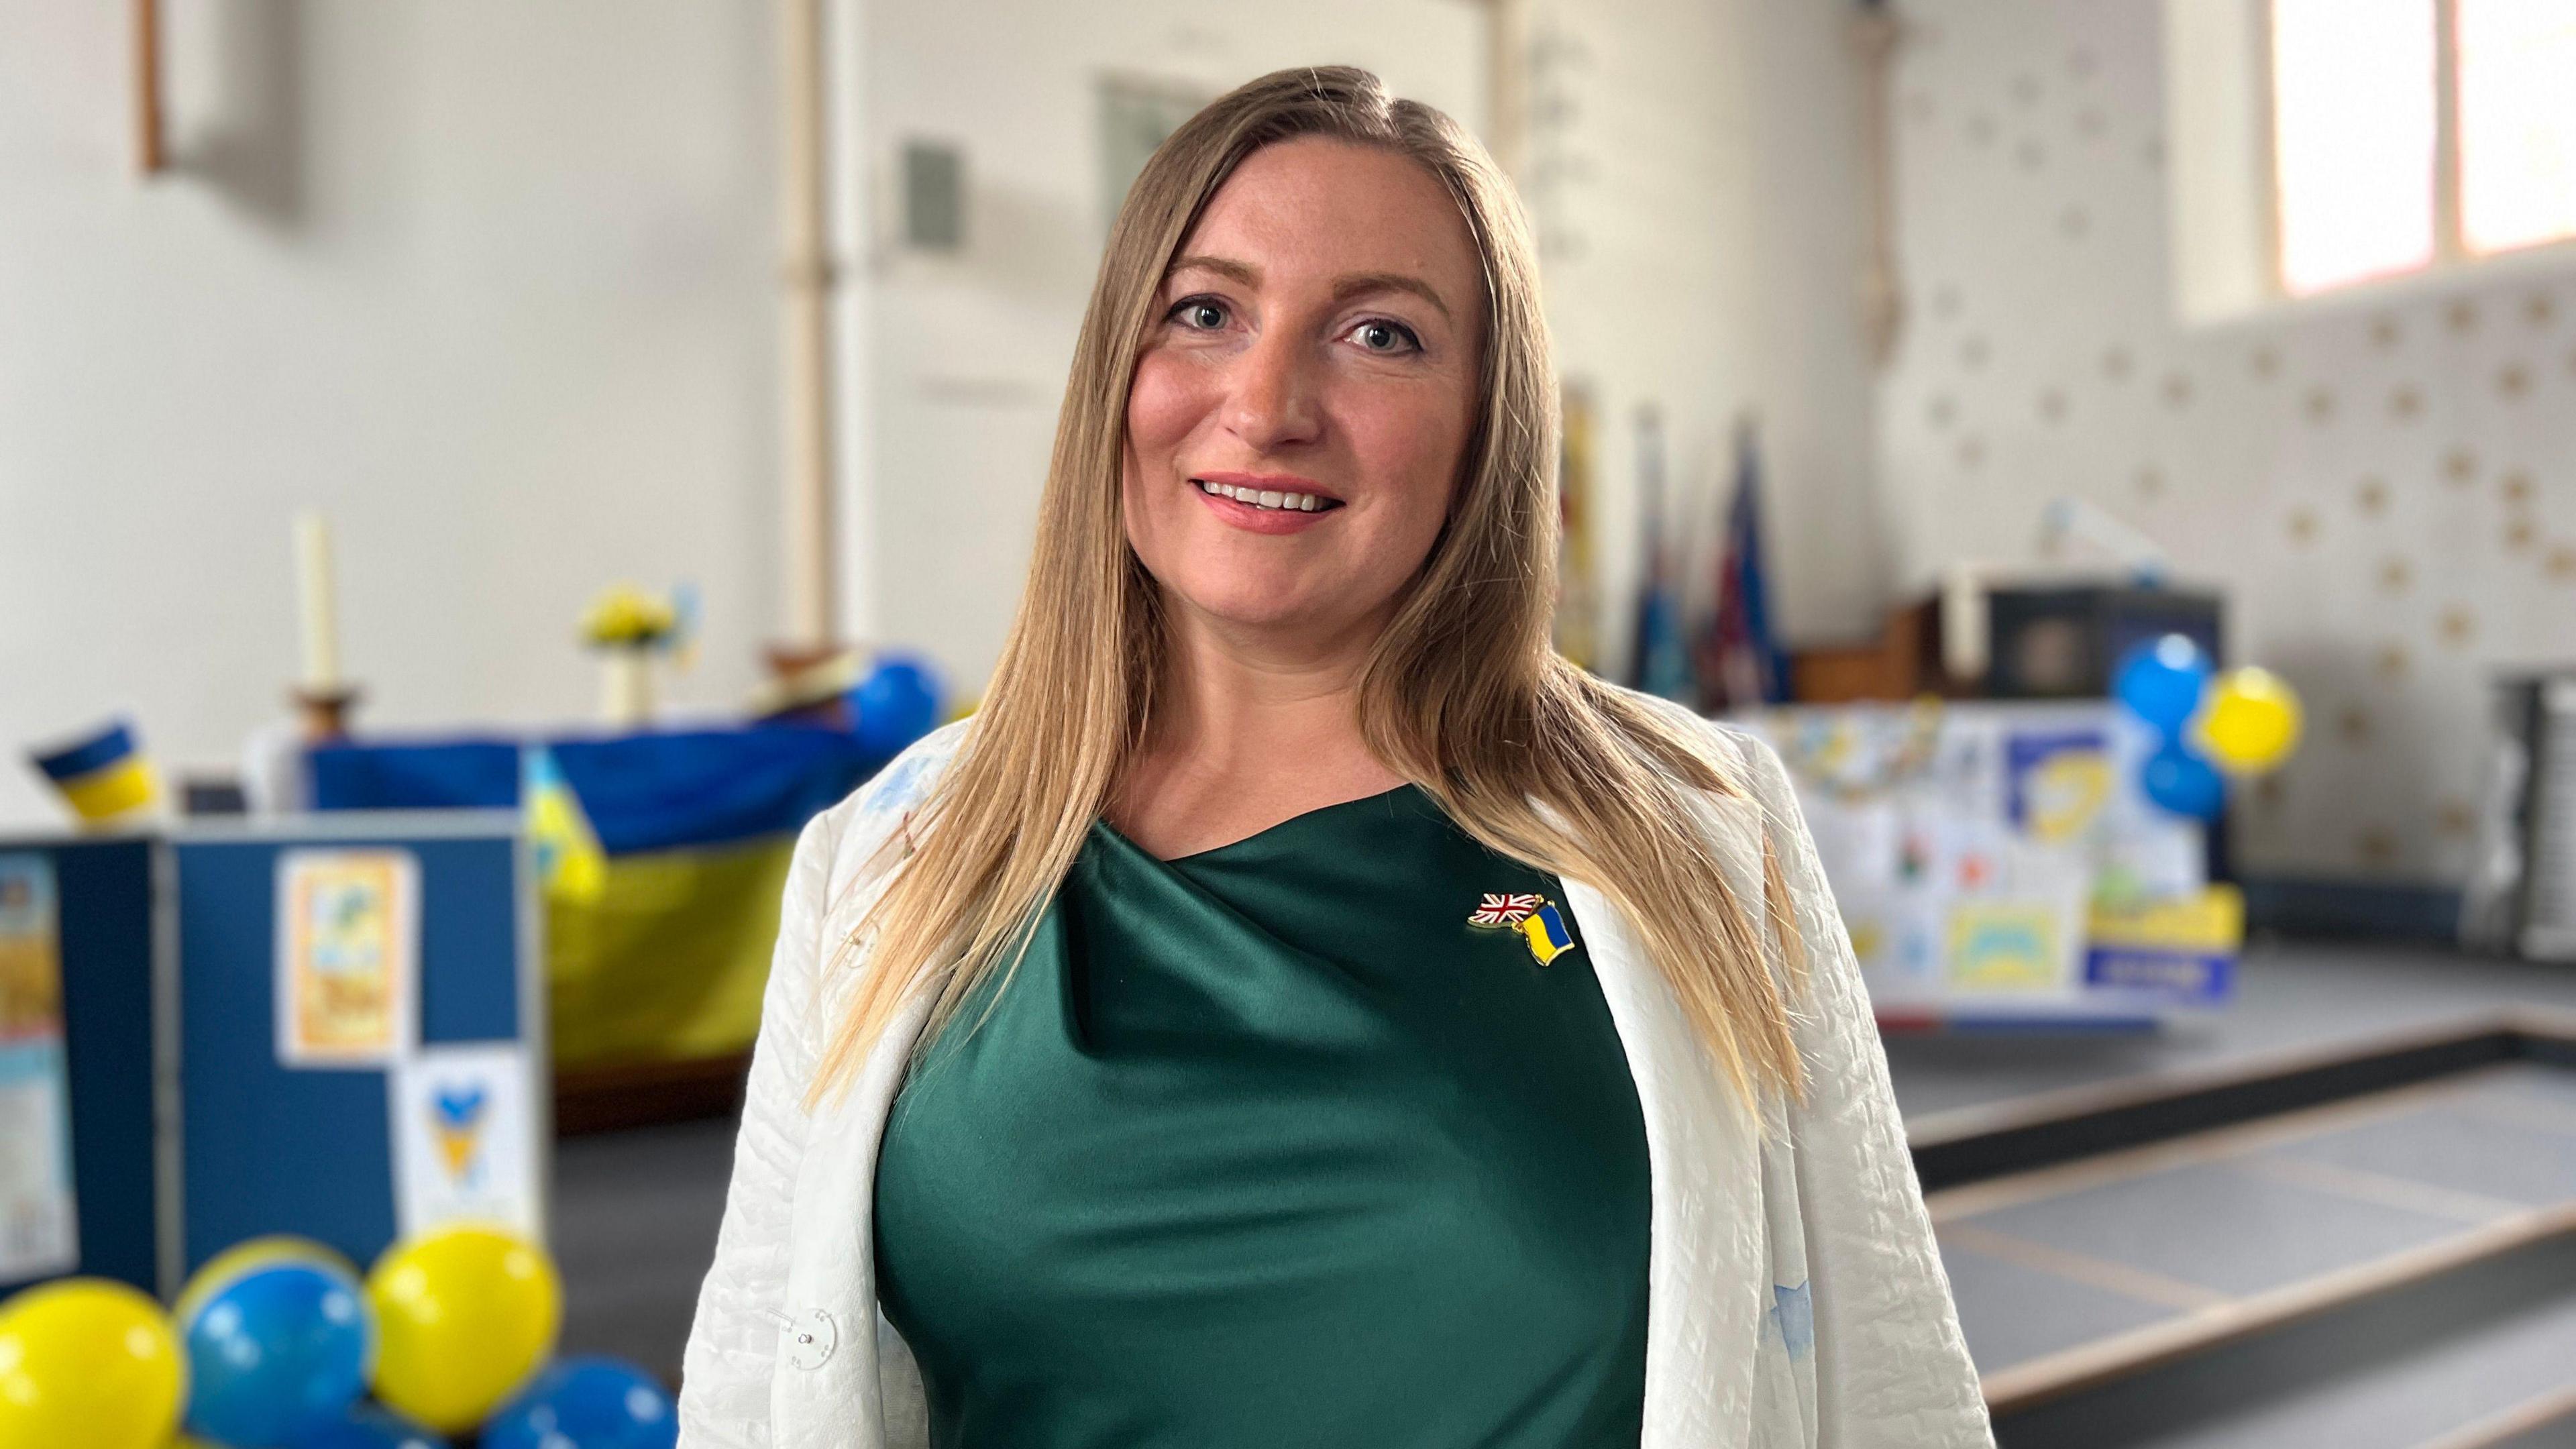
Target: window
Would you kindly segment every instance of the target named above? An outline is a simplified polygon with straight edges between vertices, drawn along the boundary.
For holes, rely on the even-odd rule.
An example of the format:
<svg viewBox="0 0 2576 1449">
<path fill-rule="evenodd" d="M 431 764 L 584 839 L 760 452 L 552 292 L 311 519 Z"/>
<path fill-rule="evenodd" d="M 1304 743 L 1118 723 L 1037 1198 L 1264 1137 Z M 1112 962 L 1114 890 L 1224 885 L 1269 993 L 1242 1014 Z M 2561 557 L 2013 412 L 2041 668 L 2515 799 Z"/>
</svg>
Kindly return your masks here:
<svg viewBox="0 0 2576 1449">
<path fill-rule="evenodd" d="M 2271 50 L 2274 177 L 2278 262 L 2283 287 L 2295 296 L 2423 266 L 2436 256 L 2437 56 L 2434 0 L 2272 0 Z"/>
<path fill-rule="evenodd" d="M 2459 205 L 2463 248 L 2473 254 L 2487 254 L 2576 236 L 2576 7 L 2565 0 L 2454 0 L 2458 83 Z"/>
<path fill-rule="evenodd" d="M 2296 297 L 2576 237 L 2576 58 L 2576 6 L 2568 0 L 2269 0 L 2270 198 L 2275 286 Z"/>
</svg>

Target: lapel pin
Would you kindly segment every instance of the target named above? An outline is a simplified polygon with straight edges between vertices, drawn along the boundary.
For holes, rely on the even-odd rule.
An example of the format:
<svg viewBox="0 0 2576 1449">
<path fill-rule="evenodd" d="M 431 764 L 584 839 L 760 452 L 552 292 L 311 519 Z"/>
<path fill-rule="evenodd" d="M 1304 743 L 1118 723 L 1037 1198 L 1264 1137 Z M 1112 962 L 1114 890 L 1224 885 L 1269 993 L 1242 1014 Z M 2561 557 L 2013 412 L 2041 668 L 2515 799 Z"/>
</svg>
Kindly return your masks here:
<svg viewBox="0 0 2576 1449">
<path fill-rule="evenodd" d="M 1513 930 L 1522 935 L 1536 963 L 1544 967 L 1577 944 L 1557 907 L 1535 893 L 1485 893 L 1467 921 L 1472 928 Z"/>
</svg>

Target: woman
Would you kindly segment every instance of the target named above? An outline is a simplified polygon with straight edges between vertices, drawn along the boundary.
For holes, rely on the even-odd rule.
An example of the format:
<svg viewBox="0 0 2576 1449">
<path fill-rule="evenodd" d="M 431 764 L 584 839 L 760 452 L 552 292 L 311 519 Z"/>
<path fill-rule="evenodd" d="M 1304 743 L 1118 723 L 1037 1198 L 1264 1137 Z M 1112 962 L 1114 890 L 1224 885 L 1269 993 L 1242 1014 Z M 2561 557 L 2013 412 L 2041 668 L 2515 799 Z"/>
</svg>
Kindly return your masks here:
<svg viewBox="0 0 2576 1449">
<path fill-rule="evenodd" d="M 1450 120 L 1336 67 L 1275 73 L 1212 103 L 1155 153 L 1118 218 L 1077 347 L 1024 601 L 980 714 L 927 740 L 805 832 L 789 887 L 725 1221 L 685 1365 L 683 1444 L 715 1446 L 1718 1445 L 1969 1446 L 1989 1439 L 1848 947 L 1776 758 L 1744 737 L 1582 675 L 1547 648 L 1555 553 L 1552 384 L 1527 225 L 1491 160 Z"/>
</svg>

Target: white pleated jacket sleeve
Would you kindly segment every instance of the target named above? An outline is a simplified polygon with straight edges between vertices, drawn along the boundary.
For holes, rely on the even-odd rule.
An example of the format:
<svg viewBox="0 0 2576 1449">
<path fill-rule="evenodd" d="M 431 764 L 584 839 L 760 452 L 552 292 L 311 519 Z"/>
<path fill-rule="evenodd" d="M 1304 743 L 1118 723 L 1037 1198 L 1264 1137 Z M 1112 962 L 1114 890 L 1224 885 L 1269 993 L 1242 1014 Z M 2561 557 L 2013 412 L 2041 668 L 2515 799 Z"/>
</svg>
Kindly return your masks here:
<svg viewBox="0 0 2576 1449">
<path fill-rule="evenodd" d="M 1805 1302 L 1782 1305 L 1810 1318 L 1815 1411 L 1812 1433 L 1791 1441 L 1842 1449 L 1988 1445 L 1992 1441 L 1983 1399 L 1958 1323 L 1889 1079 L 1886 1059 L 1845 925 L 1820 865 L 1788 774 L 1770 745 L 1740 731 L 1724 730 L 1738 750 L 1783 872 L 1810 969 L 1809 994 L 1799 1010 L 1795 1031 L 1807 1074 L 1805 1098 L 1784 1108 L 1787 1131 L 1766 1155 L 1767 1216 L 1777 1220 L 1786 1199 L 1795 1203 L 1809 1288 Z M 1770 1182 L 1781 1148 L 1790 1158 L 1788 1183 Z"/>
<path fill-rule="evenodd" d="M 1808 950 L 1813 984 L 1795 1026 L 1810 1085 L 1802 1102 L 1766 1101 L 1759 1122 L 1727 1086 L 1630 926 L 1596 889 L 1568 879 L 1565 890 L 1628 1057 L 1647 1131 L 1652 1188 L 1644 1449 L 1979 1449 L 1992 1443 L 1888 1083 L 1883 1053 L 1844 931 L 1784 771 L 1766 744 L 1703 721 L 1741 770 L 1742 794 L 1707 798 L 1704 824 L 1718 835 L 1736 896 L 1758 910 L 1763 849 L 1777 854 Z M 937 733 L 805 830 L 790 875 L 722 1230 L 686 1355 L 680 1405 L 681 1449 L 926 1449 L 927 1423 L 918 1367 L 876 1304 L 871 1247 L 875 1149 L 928 1001 L 917 996 L 874 1050 L 857 1086 L 838 1104 L 809 1114 L 802 1099 L 851 969 L 828 968 L 841 941 L 907 847 L 907 814 L 954 751 L 962 724 Z"/>
<path fill-rule="evenodd" d="M 817 1249 L 815 1217 L 835 1206 L 827 1199 L 798 1195 L 808 1152 L 841 1150 L 845 1142 L 811 1142 L 818 1123 L 835 1123 L 846 1114 L 810 1112 L 804 1101 L 830 1031 L 822 979 L 844 935 L 906 851 L 910 811 L 962 737 L 962 721 L 919 742 L 849 797 L 807 824 L 793 852 L 715 1257 L 703 1284 L 684 1360 L 679 1409 L 682 1443 L 692 1449 L 773 1449 L 799 1437 L 780 1434 L 772 1399 L 784 1376 L 797 1374 L 800 1348 L 811 1359 L 815 1306 L 791 1303 L 788 1290 L 800 1214 L 806 1223 L 803 1246 Z M 871 1326 L 882 1371 L 878 1418 L 861 1430 L 853 1401 L 849 1431 L 831 1443 L 927 1446 L 927 1422 L 919 1376 L 908 1351 L 872 1300 L 832 1315 L 833 1352 L 844 1323 Z M 845 1252 L 871 1255 L 871 1201 L 844 1222 Z"/>
</svg>

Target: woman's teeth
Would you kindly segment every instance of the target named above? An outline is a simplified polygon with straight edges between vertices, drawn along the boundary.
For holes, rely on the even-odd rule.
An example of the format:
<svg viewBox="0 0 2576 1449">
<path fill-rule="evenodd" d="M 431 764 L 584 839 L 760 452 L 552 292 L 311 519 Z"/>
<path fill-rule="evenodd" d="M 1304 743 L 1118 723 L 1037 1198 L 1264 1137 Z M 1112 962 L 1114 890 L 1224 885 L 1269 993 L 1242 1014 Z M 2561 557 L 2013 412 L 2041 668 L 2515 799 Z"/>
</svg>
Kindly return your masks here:
<svg viewBox="0 0 2576 1449">
<path fill-rule="evenodd" d="M 1257 490 L 1203 480 L 1191 480 L 1204 492 L 1259 508 L 1288 511 L 1321 511 L 1331 505 L 1331 500 L 1312 494 Z"/>
</svg>

